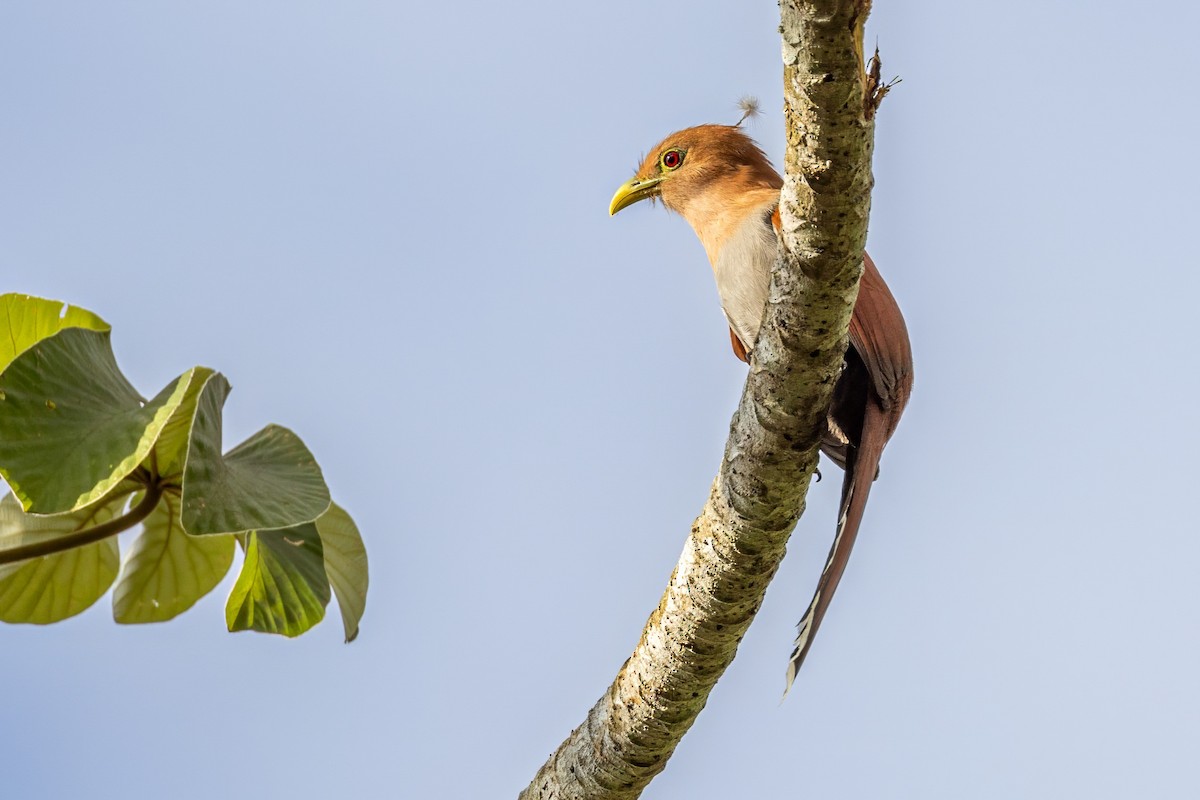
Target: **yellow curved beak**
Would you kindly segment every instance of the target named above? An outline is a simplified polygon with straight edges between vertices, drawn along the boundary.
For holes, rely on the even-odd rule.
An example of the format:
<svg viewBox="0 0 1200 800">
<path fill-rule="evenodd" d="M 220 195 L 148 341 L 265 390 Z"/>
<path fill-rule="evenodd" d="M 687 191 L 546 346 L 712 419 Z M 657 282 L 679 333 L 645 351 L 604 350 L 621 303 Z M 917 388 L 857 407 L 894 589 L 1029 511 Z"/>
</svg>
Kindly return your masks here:
<svg viewBox="0 0 1200 800">
<path fill-rule="evenodd" d="M 639 201 L 659 194 L 658 185 L 663 181 L 663 177 L 656 177 L 643 180 L 631 180 L 622 185 L 615 193 L 610 204 L 610 216 L 627 207 Z"/>
</svg>

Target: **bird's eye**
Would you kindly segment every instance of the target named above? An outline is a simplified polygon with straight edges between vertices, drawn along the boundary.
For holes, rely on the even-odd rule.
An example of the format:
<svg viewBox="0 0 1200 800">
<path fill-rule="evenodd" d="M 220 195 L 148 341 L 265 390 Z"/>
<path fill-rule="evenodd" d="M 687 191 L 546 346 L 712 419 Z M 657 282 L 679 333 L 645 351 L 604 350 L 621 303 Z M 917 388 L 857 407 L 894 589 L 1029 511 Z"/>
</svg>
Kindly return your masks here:
<svg viewBox="0 0 1200 800">
<path fill-rule="evenodd" d="M 683 159 L 683 152 L 673 149 L 666 152 L 662 155 L 661 162 L 666 169 L 675 169 L 682 165 Z"/>
</svg>

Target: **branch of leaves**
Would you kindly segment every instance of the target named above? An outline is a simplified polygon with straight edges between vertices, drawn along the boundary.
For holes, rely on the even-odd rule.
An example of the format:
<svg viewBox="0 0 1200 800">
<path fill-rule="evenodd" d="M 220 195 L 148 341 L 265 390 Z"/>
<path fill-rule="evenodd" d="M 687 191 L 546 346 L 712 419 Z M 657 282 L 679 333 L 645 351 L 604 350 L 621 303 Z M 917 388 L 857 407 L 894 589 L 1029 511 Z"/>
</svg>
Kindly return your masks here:
<svg viewBox="0 0 1200 800">
<path fill-rule="evenodd" d="M 148 401 L 139 395 L 117 367 L 110 343 L 110 325 L 89 311 L 26 295 L 0 294 L 0 473 L 13 492 L 0 500 L 0 621 L 47 624 L 78 614 L 95 603 L 115 583 L 112 612 L 117 623 L 163 622 L 187 610 L 219 583 L 231 567 L 237 544 L 246 554 L 225 608 L 229 631 L 253 630 L 297 636 L 321 621 L 332 592 L 337 598 L 348 642 L 356 637 L 368 587 L 367 556 L 356 526 L 345 511 L 333 503 L 317 462 L 298 436 L 286 428 L 270 424 L 227 452 L 222 452 L 222 409 L 231 386 L 221 374 L 202 366 L 186 371 Z M 116 534 L 143 526 L 121 561 Z"/>
</svg>

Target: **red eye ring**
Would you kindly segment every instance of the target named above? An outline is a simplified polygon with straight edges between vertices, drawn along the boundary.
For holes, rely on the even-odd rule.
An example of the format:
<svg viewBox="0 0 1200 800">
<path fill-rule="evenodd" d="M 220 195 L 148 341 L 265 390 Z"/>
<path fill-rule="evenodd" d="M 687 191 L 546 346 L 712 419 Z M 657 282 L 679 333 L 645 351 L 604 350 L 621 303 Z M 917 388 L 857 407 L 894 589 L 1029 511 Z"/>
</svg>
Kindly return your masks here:
<svg viewBox="0 0 1200 800">
<path fill-rule="evenodd" d="M 662 165 L 668 169 L 675 169 L 682 165 L 683 159 L 683 155 L 681 151 L 673 149 L 664 153 L 661 159 Z"/>
</svg>

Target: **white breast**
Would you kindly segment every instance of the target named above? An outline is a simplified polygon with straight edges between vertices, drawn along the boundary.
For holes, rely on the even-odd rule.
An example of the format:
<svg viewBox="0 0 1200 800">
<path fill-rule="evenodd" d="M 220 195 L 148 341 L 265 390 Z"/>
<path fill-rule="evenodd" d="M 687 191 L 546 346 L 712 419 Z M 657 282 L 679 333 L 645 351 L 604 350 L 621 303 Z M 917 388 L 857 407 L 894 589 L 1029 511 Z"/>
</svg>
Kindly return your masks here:
<svg viewBox="0 0 1200 800">
<path fill-rule="evenodd" d="M 730 326 L 748 350 L 753 349 L 764 316 L 771 275 L 777 252 L 777 238 L 768 213 L 748 215 L 745 220 L 724 242 L 718 257 L 712 264 L 723 309 Z"/>
</svg>

